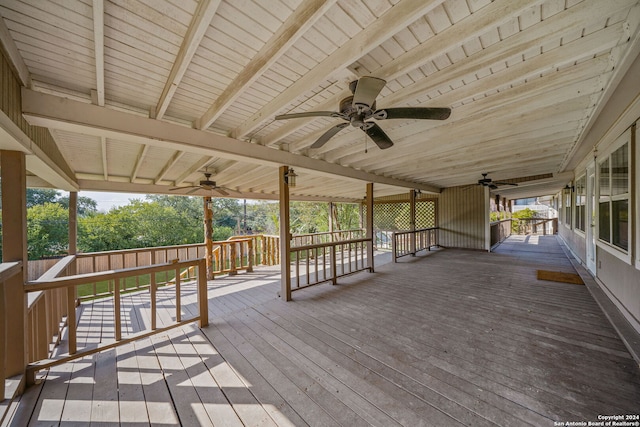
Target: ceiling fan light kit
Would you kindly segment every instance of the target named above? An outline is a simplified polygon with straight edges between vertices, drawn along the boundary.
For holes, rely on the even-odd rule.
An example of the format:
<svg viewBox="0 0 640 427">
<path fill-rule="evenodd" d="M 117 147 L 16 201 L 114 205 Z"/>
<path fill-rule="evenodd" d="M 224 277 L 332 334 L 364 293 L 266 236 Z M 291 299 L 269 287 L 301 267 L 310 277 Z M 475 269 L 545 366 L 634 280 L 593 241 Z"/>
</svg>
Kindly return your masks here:
<svg viewBox="0 0 640 427">
<path fill-rule="evenodd" d="M 414 107 L 389 108 L 376 110 L 376 99 L 386 84 L 385 80 L 369 76 L 365 76 L 350 83 L 349 87 L 353 95 L 343 99 L 339 105 L 339 112 L 327 111 L 317 111 L 279 115 L 274 118 L 278 120 L 282 120 L 298 118 L 323 117 L 340 118 L 348 123 L 341 123 L 331 128 L 318 138 L 310 147 L 315 149 L 321 147 L 340 131 L 349 125 L 361 129 L 381 149 L 386 149 L 391 147 L 395 144 L 382 129 L 375 122 L 367 121 L 373 119 L 377 120 L 398 119 L 420 119 L 443 120 L 447 119 L 451 112 L 450 108 Z"/>
<path fill-rule="evenodd" d="M 224 196 L 228 196 L 229 194 L 224 188 L 217 185 L 216 182 L 210 179 L 212 175 L 211 173 L 204 172 L 205 179 L 199 181 L 199 185 L 180 187 L 176 187 L 170 188 L 170 191 L 177 191 L 187 189 L 191 189 L 184 194 L 192 194 L 201 189 L 208 190 L 206 191 L 216 192 Z"/>
</svg>

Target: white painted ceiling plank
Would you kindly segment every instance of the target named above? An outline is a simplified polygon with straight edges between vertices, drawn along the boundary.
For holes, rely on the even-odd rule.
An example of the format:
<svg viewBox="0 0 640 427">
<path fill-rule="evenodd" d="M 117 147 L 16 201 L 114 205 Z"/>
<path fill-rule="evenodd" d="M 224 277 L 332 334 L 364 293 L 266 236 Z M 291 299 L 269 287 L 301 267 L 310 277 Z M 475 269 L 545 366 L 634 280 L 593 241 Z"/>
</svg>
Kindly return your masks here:
<svg viewBox="0 0 640 427">
<path fill-rule="evenodd" d="M 327 1 L 321 0 L 305 0 L 285 22 L 256 55 L 251 61 L 215 101 L 203 116 L 199 118 L 195 124 L 196 129 L 206 129 L 254 82 L 274 63 L 280 58 L 283 53 L 287 50 L 334 4 L 336 0 Z"/>
<path fill-rule="evenodd" d="M 439 1 L 432 0 L 428 1 L 422 0 L 402 0 L 392 8 L 384 15 L 385 19 L 380 19 L 375 21 L 319 64 L 282 92 L 267 105 L 255 113 L 240 126 L 232 131 L 231 135 L 236 138 L 241 138 L 257 128 L 263 121 L 271 119 L 282 107 L 334 73 L 335 71 L 346 67 L 379 44 L 399 31 L 420 16 L 437 6 Z"/>
</svg>

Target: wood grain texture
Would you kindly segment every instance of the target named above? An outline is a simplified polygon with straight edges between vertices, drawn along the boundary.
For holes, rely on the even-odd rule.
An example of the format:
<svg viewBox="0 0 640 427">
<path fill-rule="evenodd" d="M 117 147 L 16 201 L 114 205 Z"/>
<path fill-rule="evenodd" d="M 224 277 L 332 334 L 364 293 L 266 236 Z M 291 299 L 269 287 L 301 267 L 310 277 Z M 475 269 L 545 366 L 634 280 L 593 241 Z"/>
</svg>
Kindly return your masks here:
<svg viewBox="0 0 640 427">
<path fill-rule="evenodd" d="M 535 275 L 540 268 L 568 273 L 576 272 L 554 236 L 511 236 L 492 253 L 443 249 L 389 264 L 378 258 L 375 274 L 363 273 L 339 279 L 338 286 L 322 285 L 297 292 L 292 302 L 285 303 L 274 296 L 279 289 L 278 267 L 260 267 L 251 273 L 217 279 L 209 284 L 210 326 L 200 329 L 190 325 L 51 369 L 45 381 L 18 404 L 17 415 L 34 425 L 64 422 L 82 423 L 88 416 L 92 423 L 161 422 L 170 425 L 378 425 L 487 425 L 551 425 L 554 421 L 595 420 L 598 414 L 636 413 L 640 393 L 640 370 L 585 286 L 539 281 Z M 82 305 L 80 346 L 97 339 L 102 322 L 113 322 L 111 304 L 99 300 Z M 149 319 L 147 293 L 123 295 L 123 331 L 134 332 Z M 158 308 L 159 326 L 175 316 L 171 290 L 160 289 L 167 299 Z M 196 311 L 195 284 L 183 283 L 185 315 Z M 86 402 L 86 408 L 77 412 L 69 410 Z"/>
</svg>

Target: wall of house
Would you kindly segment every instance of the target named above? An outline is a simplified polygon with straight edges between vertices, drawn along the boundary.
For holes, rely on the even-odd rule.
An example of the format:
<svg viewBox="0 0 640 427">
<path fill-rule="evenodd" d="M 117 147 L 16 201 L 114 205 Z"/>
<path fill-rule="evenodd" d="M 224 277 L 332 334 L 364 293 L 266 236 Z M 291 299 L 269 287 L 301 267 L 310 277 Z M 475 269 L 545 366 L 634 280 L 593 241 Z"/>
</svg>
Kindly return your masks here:
<svg viewBox="0 0 640 427">
<path fill-rule="evenodd" d="M 489 196 L 487 188 L 479 185 L 470 185 L 468 186 L 446 188 L 440 194 L 438 204 L 439 244 L 444 247 L 485 250 L 489 250 Z"/>
<path fill-rule="evenodd" d="M 589 167 L 594 167 L 595 175 L 594 198 L 595 202 L 594 217 L 594 234 L 596 238 L 595 279 L 601 288 L 635 329 L 640 333 L 640 151 L 637 126 L 640 122 L 640 55 L 635 60 L 591 128 L 585 139 L 588 147 L 580 146 L 580 157 L 573 166 L 574 180 L 582 176 Z M 628 201 L 627 212 L 621 215 L 621 219 L 610 219 L 623 225 L 617 230 L 617 236 L 622 235 L 626 243 L 617 245 L 603 241 L 600 237 L 599 189 L 602 184 L 599 168 L 600 164 L 624 144 L 628 144 L 629 189 L 627 195 L 619 196 Z M 587 244 L 584 233 L 576 229 L 577 224 L 575 207 L 576 199 L 575 194 L 572 198 L 572 215 L 568 219 L 563 205 L 561 210 L 559 234 L 582 264 L 587 265 Z M 620 180 L 620 172 L 612 163 L 610 171 L 613 180 Z M 586 227 L 590 226 L 591 213 L 585 212 Z M 603 200 L 614 200 L 605 186 L 605 195 Z"/>
</svg>

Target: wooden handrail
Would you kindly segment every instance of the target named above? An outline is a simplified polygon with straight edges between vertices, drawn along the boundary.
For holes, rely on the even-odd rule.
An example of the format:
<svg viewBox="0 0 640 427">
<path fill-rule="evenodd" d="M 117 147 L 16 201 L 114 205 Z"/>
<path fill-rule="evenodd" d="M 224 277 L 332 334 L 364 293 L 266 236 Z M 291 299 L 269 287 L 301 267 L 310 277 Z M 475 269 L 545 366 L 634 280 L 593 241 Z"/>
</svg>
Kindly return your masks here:
<svg viewBox="0 0 640 427">
<path fill-rule="evenodd" d="M 6 378 L 5 365 L 5 356 L 8 352 L 6 336 L 6 327 L 8 319 L 6 319 L 7 314 L 5 296 L 5 282 L 13 277 L 22 273 L 22 262 L 18 261 L 16 262 L 8 262 L 0 263 L 0 396 L 4 401 L 5 393 L 5 382 Z"/>
<path fill-rule="evenodd" d="M 72 276 L 46 278 L 28 282 L 24 287 L 25 292 L 35 292 L 56 289 L 72 289 L 76 286 L 89 282 L 104 280 L 114 280 L 116 283 L 114 299 L 115 339 L 116 343 L 102 345 L 89 349 L 84 349 L 78 353 L 75 343 L 76 327 L 75 322 L 67 322 L 69 341 L 69 355 L 54 360 L 34 361 L 27 368 L 27 383 L 33 383 L 36 371 L 41 369 L 59 364 L 103 350 L 130 341 L 130 338 L 123 339 L 121 330 L 119 306 L 120 302 L 119 281 L 134 276 L 149 274 L 153 278 L 156 273 L 171 270 L 176 270 L 176 277 L 180 276 L 180 269 L 196 265 L 198 270 L 197 292 L 199 315 L 186 320 L 181 319 L 181 306 L 178 294 L 176 300 L 176 323 L 160 330 L 166 330 L 170 328 L 180 326 L 188 322 L 199 321 L 200 328 L 208 325 L 208 316 L 206 266 L 205 260 L 200 258 L 192 260 L 171 262 L 157 265 L 131 268 L 106 272 L 89 273 Z M 152 279 L 151 294 L 153 299 L 151 306 L 152 332 L 146 332 L 147 336 L 160 331 L 153 331 L 155 327 L 156 308 L 154 280 Z M 176 292 L 179 292 L 179 278 L 176 285 Z M 70 313 L 75 308 L 69 308 Z"/>
<path fill-rule="evenodd" d="M 292 283 L 295 278 L 295 287 L 290 282 L 288 285 L 291 291 L 303 289 L 321 283 L 328 282 L 337 283 L 337 278 L 350 274 L 369 269 L 369 265 L 365 264 L 366 244 L 373 241 L 369 238 L 360 238 L 356 239 L 344 240 L 291 247 L 290 252 L 294 274 L 291 275 Z M 305 278 L 304 284 L 301 280 L 301 276 Z"/>
<path fill-rule="evenodd" d="M 415 256 L 417 252 L 424 250 L 428 250 L 430 251 L 433 246 L 438 246 L 438 233 L 439 227 L 431 227 L 413 230 L 393 232 L 391 240 L 393 261 L 396 262 L 398 258 L 408 255 Z"/>
</svg>

